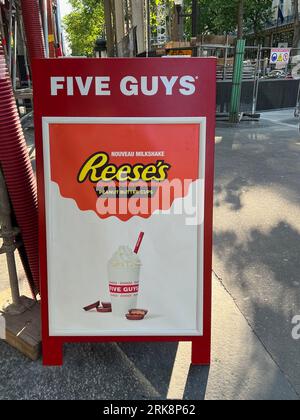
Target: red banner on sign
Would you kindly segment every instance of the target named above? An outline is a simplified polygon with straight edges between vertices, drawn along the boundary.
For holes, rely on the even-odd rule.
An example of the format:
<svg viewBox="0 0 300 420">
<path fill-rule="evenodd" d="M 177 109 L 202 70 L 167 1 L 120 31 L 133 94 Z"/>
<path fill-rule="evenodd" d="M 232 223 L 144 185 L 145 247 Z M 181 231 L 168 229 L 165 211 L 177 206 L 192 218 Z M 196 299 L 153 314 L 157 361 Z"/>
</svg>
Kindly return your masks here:
<svg viewBox="0 0 300 420">
<path fill-rule="evenodd" d="M 134 294 L 138 293 L 139 289 L 139 285 L 125 284 L 124 286 L 123 284 L 117 285 L 112 283 L 111 282 L 109 286 L 110 292 L 110 293 L 115 294 Z"/>
<path fill-rule="evenodd" d="M 62 197 L 73 199 L 81 211 L 93 210 L 100 218 L 105 219 L 116 215 L 120 220 L 126 221 L 135 216 L 147 218 L 157 210 L 169 210 L 176 198 L 181 198 L 187 195 L 191 183 L 197 179 L 199 168 L 199 147 L 200 125 L 186 124 L 77 124 L 68 123 L 64 124 L 51 124 L 49 129 L 51 162 L 51 179 L 58 184 Z"/>
</svg>

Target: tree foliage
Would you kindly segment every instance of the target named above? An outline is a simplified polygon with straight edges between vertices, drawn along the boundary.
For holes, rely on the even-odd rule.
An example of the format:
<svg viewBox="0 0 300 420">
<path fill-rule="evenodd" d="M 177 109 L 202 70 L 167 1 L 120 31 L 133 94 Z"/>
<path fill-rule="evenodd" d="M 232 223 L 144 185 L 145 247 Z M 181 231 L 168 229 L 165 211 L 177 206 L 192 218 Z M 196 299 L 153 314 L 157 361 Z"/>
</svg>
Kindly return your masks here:
<svg viewBox="0 0 300 420">
<path fill-rule="evenodd" d="M 74 10 L 64 18 L 64 24 L 71 47 L 73 55 L 83 55 L 92 56 L 95 40 L 104 33 L 105 24 L 104 19 L 104 8 L 102 0 L 68 0 Z M 198 28 L 198 34 L 213 34 L 220 35 L 234 33 L 237 27 L 238 4 L 239 0 L 198 0 L 199 9 Z M 244 28 L 246 32 L 254 32 L 257 36 L 262 29 L 265 23 L 269 20 L 273 13 L 272 8 L 272 0 L 244 0 L 245 5 L 244 12 Z M 169 14 L 167 18 L 167 26 L 170 28 L 173 17 L 174 5 L 174 0 L 150 0 L 150 18 L 152 30 L 152 36 L 155 36 L 157 31 L 157 5 L 164 3 L 167 7 Z M 185 17 L 185 34 L 186 38 L 190 38 L 191 34 L 191 17 Z M 192 0 L 184 0 L 184 5 L 183 14 L 188 15 L 192 13 Z"/>
<path fill-rule="evenodd" d="M 245 0 L 245 29 L 249 31 L 253 31 L 255 34 L 259 34 L 268 20 L 272 20 L 273 12 L 272 0 Z"/>
<path fill-rule="evenodd" d="M 97 38 L 103 35 L 104 31 L 104 12 L 103 1 L 95 0 L 68 0 L 74 10 L 64 18 L 64 26 L 67 32 L 67 36 L 71 46 L 73 56 L 83 56 L 81 55 L 89 56 L 93 55 L 94 44 Z"/>
<path fill-rule="evenodd" d="M 239 0 L 198 0 L 199 7 L 200 11 L 199 15 L 198 30 L 199 34 L 207 34 L 209 33 L 219 35 L 232 33 L 236 30 L 237 26 L 238 4 Z M 273 12 L 272 4 L 272 0 L 244 0 L 244 22 L 245 30 L 257 34 L 261 31 L 264 25 L 270 18 Z M 185 0 L 185 13 L 192 13 L 192 0 Z M 186 19 L 185 31 L 187 36 L 189 37 L 191 29 L 190 19 Z"/>
<path fill-rule="evenodd" d="M 198 0 L 199 13 L 198 20 L 198 34 L 213 34 L 220 35 L 233 33 L 237 30 L 238 12 L 238 6 L 239 0 Z M 273 13 L 272 0 L 244 0 L 244 28 L 246 32 L 253 32 L 258 35 L 265 23 L 269 20 Z M 169 19 L 172 17 L 171 13 L 173 9 L 174 0 L 150 0 L 151 26 L 155 36 L 157 20 L 157 6 L 161 3 L 166 3 L 170 14 Z M 191 37 L 192 25 L 191 18 L 186 16 L 192 14 L 192 0 L 184 0 L 184 6 L 183 13 L 186 17 L 184 27 L 186 39 Z"/>
</svg>

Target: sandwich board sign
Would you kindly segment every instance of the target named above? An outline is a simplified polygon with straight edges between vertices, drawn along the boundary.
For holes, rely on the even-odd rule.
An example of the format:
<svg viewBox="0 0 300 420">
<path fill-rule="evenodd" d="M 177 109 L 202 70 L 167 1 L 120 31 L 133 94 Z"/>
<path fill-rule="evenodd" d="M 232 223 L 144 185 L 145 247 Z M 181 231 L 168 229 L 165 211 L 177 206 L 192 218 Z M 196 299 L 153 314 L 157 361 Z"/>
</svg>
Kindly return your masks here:
<svg viewBox="0 0 300 420">
<path fill-rule="evenodd" d="M 52 59 L 36 60 L 33 66 L 39 212 L 43 360 L 45 365 L 61 365 L 63 361 L 63 344 L 69 342 L 156 341 L 192 341 L 192 363 L 209 365 L 211 334 L 211 279 L 215 109 L 216 85 L 216 59 L 172 59 Z"/>
</svg>

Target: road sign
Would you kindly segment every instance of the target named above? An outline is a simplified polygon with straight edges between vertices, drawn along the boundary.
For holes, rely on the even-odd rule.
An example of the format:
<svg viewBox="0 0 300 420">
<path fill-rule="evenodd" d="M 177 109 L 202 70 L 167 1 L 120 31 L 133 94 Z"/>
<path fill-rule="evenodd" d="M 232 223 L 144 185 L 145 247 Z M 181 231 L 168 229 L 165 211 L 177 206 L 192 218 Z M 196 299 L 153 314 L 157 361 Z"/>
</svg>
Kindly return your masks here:
<svg viewBox="0 0 300 420">
<path fill-rule="evenodd" d="M 282 68 L 286 67 L 289 63 L 290 55 L 290 49 L 288 48 L 274 48 L 271 50 L 271 54 L 270 63 L 276 65 L 276 68 Z"/>
<path fill-rule="evenodd" d="M 193 341 L 192 359 L 194 364 L 210 364 L 212 224 L 216 71 L 216 59 L 191 59 L 83 59 L 37 60 L 34 66 L 35 116 L 40 218 L 40 251 L 43 339 L 43 356 L 45 365 L 58 365 L 62 363 L 62 348 L 64 343 L 78 341 Z"/>
</svg>

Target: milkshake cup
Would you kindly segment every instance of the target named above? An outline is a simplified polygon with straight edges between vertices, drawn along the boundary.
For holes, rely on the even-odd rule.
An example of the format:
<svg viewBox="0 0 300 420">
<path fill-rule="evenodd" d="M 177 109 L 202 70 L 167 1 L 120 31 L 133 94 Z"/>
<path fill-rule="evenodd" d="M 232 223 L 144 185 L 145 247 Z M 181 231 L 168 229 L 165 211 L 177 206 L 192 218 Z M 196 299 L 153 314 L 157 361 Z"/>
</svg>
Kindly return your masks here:
<svg viewBox="0 0 300 420">
<path fill-rule="evenodd" d="M 140 259 L 129 247 L 121 246 L 112 257 L 108 263 L 108 268 L 109 288 L 111 297 L 112 309 L 112 315 L 120 317 L 125 317 L 129 310 L 137 307 L 137 301 L 139 289 L 139 284 L 141 264 Z"/>
</svg>

